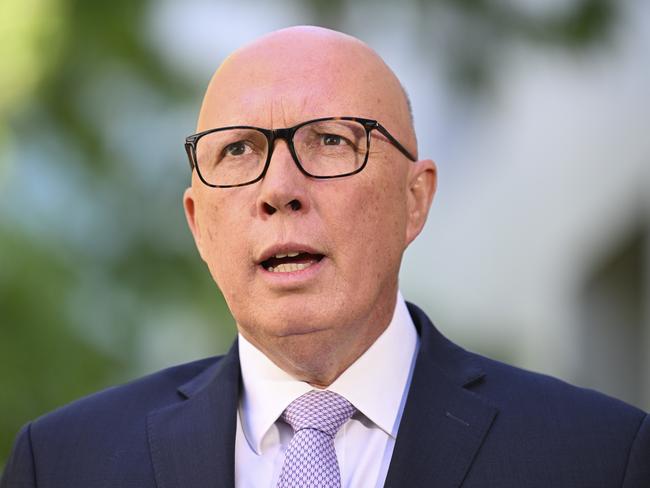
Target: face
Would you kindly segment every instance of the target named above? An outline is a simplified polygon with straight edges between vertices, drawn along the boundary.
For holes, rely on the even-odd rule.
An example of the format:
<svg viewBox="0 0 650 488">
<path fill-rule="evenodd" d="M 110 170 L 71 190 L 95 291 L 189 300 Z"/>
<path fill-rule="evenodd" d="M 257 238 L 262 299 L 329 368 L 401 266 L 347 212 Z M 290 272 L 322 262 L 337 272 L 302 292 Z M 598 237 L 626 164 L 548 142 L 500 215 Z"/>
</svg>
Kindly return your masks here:
<svg viewBox="0 0 650 488">
<path fill-rule="evenodd" d="M 435 168 L 431 161 L 410 162 L 380 135 L 373 132 L 368 163 L 363 172 L 349 177 L 321 180 L 306 177 L 295 165 L 284 141 L 277 141 L 268 171 L 262 181 L 239 188 L 210 188 L 201 183 L 195 173 L 184 200 L 187 217 L 201 255 L 224 296 L 242 334 L 282 368 L 307 381 L 328 384 L 375 340 L 389 323 L 395 303 L 399 267 L 404 249 L 422 228 L 435 185 Z M 303 33 L 276 36 L 235 54 L 224 63 L 211 82 L 200 116 L 199 130 L 230 125 L 250 125 L 268 128 L 288 127 L 312 118 L 351 115 L 377 119 L 415 153 L 413 138 L 404 111 L 401 89 L 383 64 L 367 48 L 356 41 L 328 34 L 323 38 Z M 291 63 L 284 64 L 287 44 L 292 46 Z"/>
</svg>

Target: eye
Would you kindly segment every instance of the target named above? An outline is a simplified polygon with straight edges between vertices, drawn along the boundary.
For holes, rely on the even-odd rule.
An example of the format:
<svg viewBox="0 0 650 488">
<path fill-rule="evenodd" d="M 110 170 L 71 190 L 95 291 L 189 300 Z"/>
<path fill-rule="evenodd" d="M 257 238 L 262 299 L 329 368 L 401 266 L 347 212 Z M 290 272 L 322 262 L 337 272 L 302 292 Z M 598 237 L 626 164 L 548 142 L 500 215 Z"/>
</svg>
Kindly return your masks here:
<svg viewBox="0 0 650 488">
<path fill-rule="evenodd" d="M 229 144 L 224 148 L 224 155 L 229 156 L 240 156 L 245 154 L 248 148 L 246 143 L 243 141 L 237 141 L 237 142 Z"/>
<path fill-rule="evenodd" d="M 343 143 L 345 139 L 341 136 L 333 134 L 325 134 L 323 135 L 322 136 L 322 141 L 324 145 L 331 145 L 329 146 L 339 145 Z"/>
</svg>

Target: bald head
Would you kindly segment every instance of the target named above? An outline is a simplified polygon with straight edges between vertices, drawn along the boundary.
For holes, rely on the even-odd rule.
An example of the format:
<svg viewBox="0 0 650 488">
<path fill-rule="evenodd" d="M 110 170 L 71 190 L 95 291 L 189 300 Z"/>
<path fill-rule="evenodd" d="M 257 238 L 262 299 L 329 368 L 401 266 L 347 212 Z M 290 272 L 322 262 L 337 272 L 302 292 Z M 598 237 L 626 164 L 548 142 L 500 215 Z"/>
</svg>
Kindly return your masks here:
<svg viewBox="0 0 650 488">
<path fill-rule="evenodd" d="M 410 107 L 405 91 L 396 76 L 375 51 L 358 39 L 342 33 L 318 27 L 300 26 L 280 30 L 262 37 L 232 53 L 215 72 L 205 96 L 198 121 L 198 131 L 220 126 L 246 123 L 271 128 L 285 127 L 313 118 L 332 116 L 357 116 L 379 120 L 413 153 L 417 152 Z M 242 110 L 238 113 L 222 110 L 225 104 L 241 104 Z M 254 114 L 254 120 L 241 120 L 241 113 Z M 265 106 L 259 106 L 260 96 L 266 100 Z M 253 100 L 258 104 L 250 111 Z"/>
</svg>

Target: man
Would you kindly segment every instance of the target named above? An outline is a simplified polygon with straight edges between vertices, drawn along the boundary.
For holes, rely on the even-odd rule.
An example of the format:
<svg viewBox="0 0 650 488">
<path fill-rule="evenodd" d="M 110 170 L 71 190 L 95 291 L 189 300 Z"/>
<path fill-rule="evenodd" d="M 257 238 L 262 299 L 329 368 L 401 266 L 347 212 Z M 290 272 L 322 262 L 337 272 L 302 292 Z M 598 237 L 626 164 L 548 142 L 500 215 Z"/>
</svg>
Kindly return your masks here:
<svg viewBox="0 0 650 488">
<path fill-rule="evenodd" d="M 1 487 L 272 487 L 276 486 L 433 487 L 650 487 L 650 420 L 644 412 L 613 399 L 468 353 L 441 336 L 421 310 L 403 301 L 398 291 L 398 272 L 403 251 L 423 228 L 436 185 L 436 168 L 431 160 L 419 160 L 408 101 L 397 78 L 375 53 L 355 38 L 321 28 L 301 27 L 277 31 L 235 52 L 221 65 L 209 85 L 199 117 L 198 132 L 185 144 L 192 167 L 192 185 L 184 194 L 184 209 L 198 249 L 224 296 L 237 323 L 240 337 L 227 355 L 172 368 L 123 386 L 93 395 L 36 420 L 20 432 Z"/>
</svg>

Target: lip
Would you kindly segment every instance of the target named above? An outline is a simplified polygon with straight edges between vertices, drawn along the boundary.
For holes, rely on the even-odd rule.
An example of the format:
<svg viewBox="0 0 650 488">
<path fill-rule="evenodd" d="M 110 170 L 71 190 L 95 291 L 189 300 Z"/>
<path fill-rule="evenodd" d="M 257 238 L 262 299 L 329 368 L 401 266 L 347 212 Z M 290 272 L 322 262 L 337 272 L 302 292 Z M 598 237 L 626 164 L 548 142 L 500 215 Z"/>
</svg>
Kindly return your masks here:
<svg viewBox="0 0 650 488">
<path fill-rule="evenodd" d="M 324 259 L 327 255 L 323 252 L 309 245 L 297 243 L 285 243 L 281 244 L 276 244 L 265 249 L 255 261 L 257 265 L 261 265 L 261 263 L 278 254 L 285 254 L 297 252 L 307 253 L 315 255 L 322 255 Z"/>
<path fill-rule="evenodd" d="M 303 285 L 312 280 L 326 267 L 329 261 L 328 256 L 321 250 L 309 245 L 291 242 L 273 245 L 267 248 L 261 253 L 256 261 L 256 265 L 257 271 L 268 284 L 273 287 L 278 287 L 282 289 L 293 288 Z M 321 255 L 322 258 L 305 269 L 287 272 L 273 272 L 269 271 L 262 266 L 262 262 L 278 254 L 289 254 L 287 253 L 299 252 L 317 255 Z"/>
</svg>

